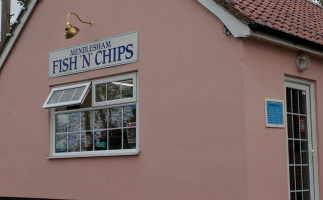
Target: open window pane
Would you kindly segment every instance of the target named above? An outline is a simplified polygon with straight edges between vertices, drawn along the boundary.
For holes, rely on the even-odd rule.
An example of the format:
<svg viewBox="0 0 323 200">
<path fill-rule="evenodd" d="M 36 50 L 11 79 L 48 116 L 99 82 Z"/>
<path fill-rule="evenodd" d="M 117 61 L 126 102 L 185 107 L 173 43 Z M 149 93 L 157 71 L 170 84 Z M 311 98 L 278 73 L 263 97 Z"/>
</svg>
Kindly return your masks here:
<svg viewBox="0 0 323 200">
<path fill-rule="evenodd" d="M 63 91 L 57 91 L 53 92 L 53 93 L 50 99 L 49 100 L 48 104 L 52 104 L 57 103 L 60 99 L 63 93 Z"/>
<path fill-rule="evenodd" d="M 89 83 L 85 83 L 67 86 L 54 88 L 52 89 L 43 106 L 43 108 L 52 108 L 56 107 L 72 105 L 76 105 L 81 104 L 84 100 L 89 90 L 91 82 L 87 82 Z"/>
<path fill-rule="evenodd" d="M 72 88 L 70 89 L 64 90 L 61 97 L 59 101 L 60 103 L 65 102 L 71 101 L 71 100 L 74 95 L 76 91 L 76 88 Z"/>
<path fill-rule="evenodd" d="M 82 87 L 76 88 L 75 87 L 76 90 L 74 94 L 73 95 L 71 100 L 73 101 L 78 100 L 81 96 L 85 88 L 85 86 Z"/>
</svg>

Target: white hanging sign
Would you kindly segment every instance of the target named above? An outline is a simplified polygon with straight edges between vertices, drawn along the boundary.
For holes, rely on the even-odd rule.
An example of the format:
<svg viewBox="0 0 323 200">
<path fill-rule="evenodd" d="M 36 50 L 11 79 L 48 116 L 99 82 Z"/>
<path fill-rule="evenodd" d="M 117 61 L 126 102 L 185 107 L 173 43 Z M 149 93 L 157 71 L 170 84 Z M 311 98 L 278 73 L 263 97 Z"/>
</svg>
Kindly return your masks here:
<svg viewBox="0 0 323 200">
<path fill-rule="evenodd" d="M 61 49 L 55 50 L 49 53 L 49 78 L 51 78 L 93 70 L 119 65 L 135 62 L 137 61 L 138 41 L 138 31 L 134 31 L 129 33 L 119 35 L 106 38 L 65 48 Z"/>
</svg>

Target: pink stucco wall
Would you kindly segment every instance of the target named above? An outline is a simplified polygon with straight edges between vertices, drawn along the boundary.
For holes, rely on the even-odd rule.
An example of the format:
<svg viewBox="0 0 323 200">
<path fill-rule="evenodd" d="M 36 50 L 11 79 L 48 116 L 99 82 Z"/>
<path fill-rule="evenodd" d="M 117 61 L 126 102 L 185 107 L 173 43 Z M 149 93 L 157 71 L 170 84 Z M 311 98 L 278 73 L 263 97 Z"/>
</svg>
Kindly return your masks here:
<svg viewBox="0 0 323 200">
<path fill-rule="evenodd" d="M 317 134 L 318 152 L 319 181 L 323 179 L 320 172 L 322 163 L 320 157 L 322 150 L 320 132 L 322 132 L 322 120 L 321 115 L 322 109 L 321 99 L 323 98 L 322 87 L 322 58 L 311 55 L 311 66 L 309 70 L 301 73 L 297 71 L 295 63 L 296 57 L 299 52 L 291 49 L 264 43 L 259 41 L 248 39 L 244 42 L 243 49 L 243 60 L 240 65 L 243 66 L 244 82 L 244 95 L 245 103 L 244 107 L 245 115 L 247 177 L 248 191 L 248 199 L 270 199 L 272 195 L 276 195 L 276 199 L 288 199 L 287 193 L 288 187 L 286 133 L 284 129 L 265 128 L 264 109 L 264 98 L 285 99 L 284 80 L 286 76 L 299 78 L 305 80 L 313 81 L 315 84 L 315 93 Z"/>
<path fill-rule="evenodd" d="M 292 75 L 316 81 L 317 115 L 317 124 L 322 124 L 319 110 L 323 110 L 319 101 L 323 96 L 322 89 L 323 71 L 321 58 L 311 57 L 312 64 L 310 70 L 303 73 L 297 72 L 294 64 L 297 51 L 250 39 L 239 39 L 225 36 L 222 32 L 223 25 L 217 18 L 197 2 L 192 0 L 160 1 L 137 0 L 126 1 L 45 0 L 38 4 L 8 59 L 0 74 L 0 196 L 76 199 L 132 199 L 136 200 L 193 199 L 250 200 L 288 199 L 287 161 L 285 129 L 273 129 L 265 128 L 264 108 L 264 98 L 284 99 L 284 75 Z M 108 76 L 138 70 L 138 79 L 140 154 L 136 156 L 82 158 L 48 160 L 50 140 L 49 111 L 41 108 L 47 96 L 51 86 Z M 130 64 L 87 72 L 48 80 L 48 52 L 61 48 L 128 32 L 138 29 L 139 35 L 138 62 Z M 78 13 L 82 19 L 92 19 L 95 24 L 91 27 L 77 23 L 75 18 L 70 19 L 82 30 L 76 37 L 69 40 L 64 39 L 64 29 L 67 13 L 72 11 Z M 323 129 L 318 125 L 318 133 Z M 320 148 L 320 136 L 318 142 Z"/>
</svg>

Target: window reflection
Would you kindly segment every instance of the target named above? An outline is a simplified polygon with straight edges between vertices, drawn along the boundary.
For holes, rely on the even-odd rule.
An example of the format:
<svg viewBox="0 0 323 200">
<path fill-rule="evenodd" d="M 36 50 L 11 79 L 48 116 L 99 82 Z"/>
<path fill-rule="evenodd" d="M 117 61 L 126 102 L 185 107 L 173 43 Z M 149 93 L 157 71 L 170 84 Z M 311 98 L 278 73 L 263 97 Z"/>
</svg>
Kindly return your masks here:
<svg viewBox="0 0 323 200">
<path fill-rule="evenodd" d="M 56 134 L 55 139 L 55 147 L 56 153 L 60 153 L 68 151 L 67 150 L 67 134 Z"/>
<path fill-rule="evenodd" d="M 55 119 L 55 153 L 68 152 L 93 151 L 111 150 L 132 149 L 136 149 L 136 105 L 130 105 L 128 106 L 114 107 L 110 108 L 98 109 L 97 110 L 93 109 L 79 112 L 75 112 L 56 114 Z"/>
<path fill-rule="evenodd" d="M 93 128 L 93 111 L 85 111 L 81 113 L 81 130 L 83 131 L 88 130 L 92 130 Z"/>
<path fill-rule="evenodd" d="M 107 101 L 112 100 L 116 100 L 121 98 L 120 93 L 121 95 L 120 85 L 112 83 L 107 83 Z"/>
<path fill-rule="evenodd" d="M 71 132 L 80 131 L 81 125 L 81 123 L 80 112 L 75 112 L 77 113 L 70 113 L 69 115 L 68 128 L 68 132 Z"/>
<path fill-rule="evenodd" d="M 94 111 L 94 129 L 106 129 L 107 127 L 107 109 L 101 109 L 103 110 Z"/>
<path fill-rule="evenodd" d="M 122 108 L 113 108 L 109 109 L 109 128 L 117 128 L 122 126 Z"/>
<path fill-rule="evenodd" d="M 135 149 L 136 147 L 136 129 L 134 128 L 127 128 L 129 129 L 124 129 L 123 138 L 123 148 L 126 149 Z"/>
<path fill-rule="evenodd" d="M 80 151 L 80 134 L 78 133 L 69 133 L 68 136 L 68 150 L 69 152 L 73 152 Z"/>
<path fill-rule="evenodd" d="M 56 126 L 56 132 L 58 133 L 63 132 L 67 132 L 68 115 L 69 114 L 58 114 L 60 115 L 56 115 L 56 123 L 55 128 Z"/>
<path fill-rule="evenodd" d="M 97 84 L 96 87 L 96 100 L 97 102 L 106 101 L 107 99 L 107 88 L 106 83 L 102 84 Z"/>
<path fill-rule="evenodd" d="M 134 97 L 133 96 L 133 79 L 126 79 L 128 80 L 117 81 L 104 83 L 100 84 L 96 84 L 95 88 L 96 92 L 96 96 L 95 97 L 97 102 L 99 102 L 115 100 Z"/>
<path fill-rule="evenodd" d="M 136 105 L 131 105 L 133 106 L 128 106 L 124 107 L 123 118 L 123 126 L 126 127 L 136 126 Z"/>
</svg>

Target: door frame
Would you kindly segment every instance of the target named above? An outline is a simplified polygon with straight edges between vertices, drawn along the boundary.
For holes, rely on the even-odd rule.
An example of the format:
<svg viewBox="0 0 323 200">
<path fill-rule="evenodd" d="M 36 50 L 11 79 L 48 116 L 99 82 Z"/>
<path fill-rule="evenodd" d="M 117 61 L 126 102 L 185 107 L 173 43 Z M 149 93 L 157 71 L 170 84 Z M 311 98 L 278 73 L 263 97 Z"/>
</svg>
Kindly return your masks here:
<svg viewBox="0 0 323 200">
<path fill-rule="evenodd" d="M 309 100 L 310 114 L 308 118 L 307 119 L 307 124 L 311 131 L 311 149 L 315 151 L 313 153 L 313 151 L 308 154 L 312 156 L 312 159 L 309 161 L 312 162 L 312 170 L 311 176 L 313 177 L 313 181 L 312 181 L 310 190 L 314 191 L 310 193 L 315 195 L 313 196 L 315 197 L 311 197 L 311 200 L 319 200 L 319 188 L 318 167 L 317 144 L 317 137 L 316 120 L 316 116 L 315 93 L 315 83 L 311 81 L 304 80 L 291 77 L 285 77 L 284 85 L 285 101 L 285 122 L 286 126 L 285 130 L 286 134 L 286 141 L 287 157 L 288 159 L 288 143 L 287 116 L 286 87 L 290 87 L 292 88 L 299 89 L 303 86 L 307 87 L 309 91 L 309 97 L 308 95 Z M 288 179 L 288 190 L 289 200 L 290 198 L 290 187 L 289 168 L 289 164 L 288 160 L 287 158 Z"/>
</svg>

